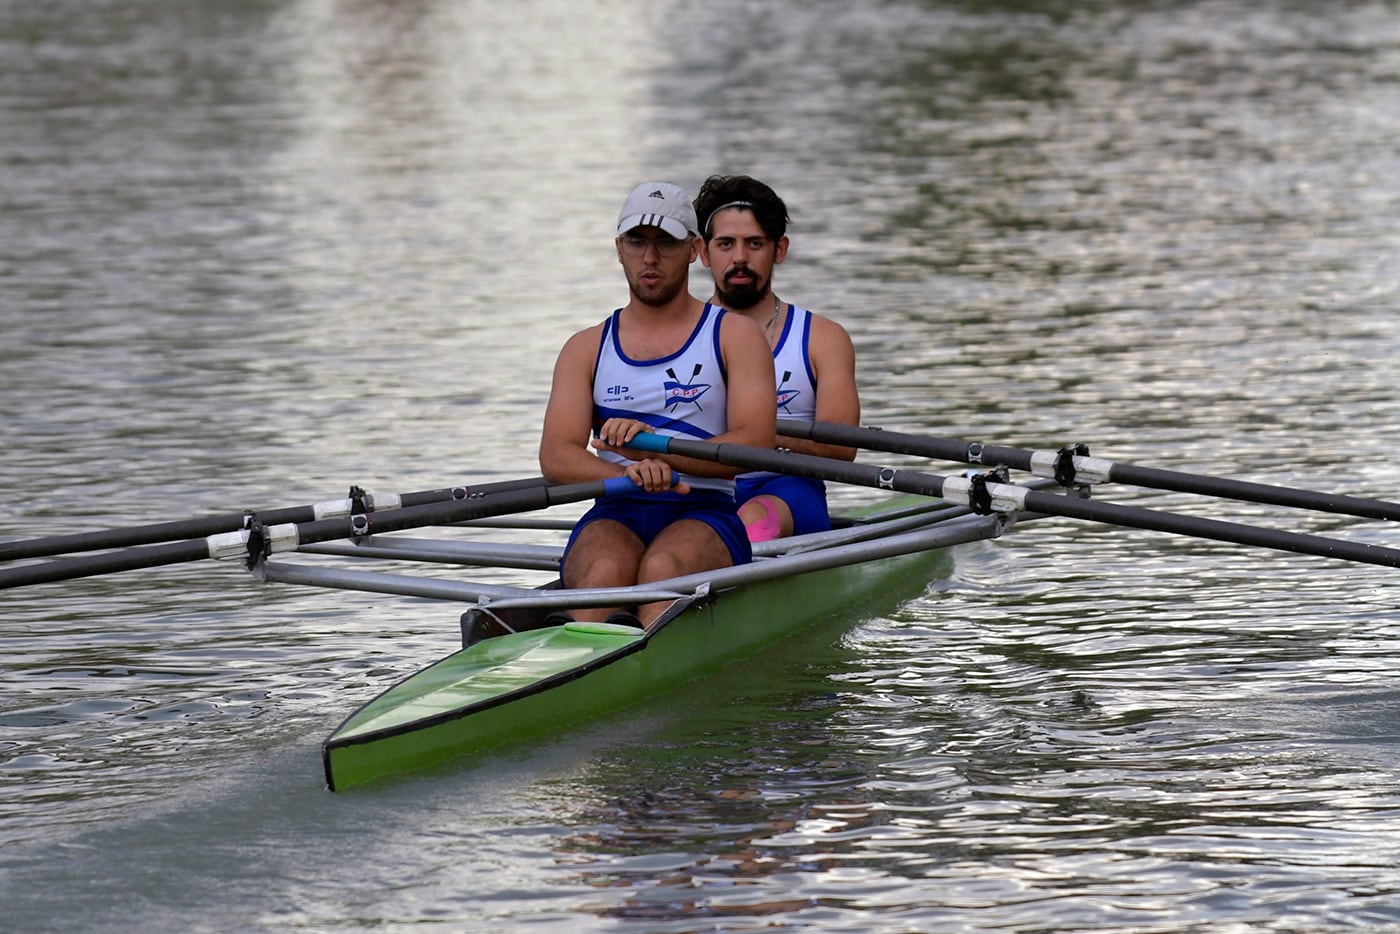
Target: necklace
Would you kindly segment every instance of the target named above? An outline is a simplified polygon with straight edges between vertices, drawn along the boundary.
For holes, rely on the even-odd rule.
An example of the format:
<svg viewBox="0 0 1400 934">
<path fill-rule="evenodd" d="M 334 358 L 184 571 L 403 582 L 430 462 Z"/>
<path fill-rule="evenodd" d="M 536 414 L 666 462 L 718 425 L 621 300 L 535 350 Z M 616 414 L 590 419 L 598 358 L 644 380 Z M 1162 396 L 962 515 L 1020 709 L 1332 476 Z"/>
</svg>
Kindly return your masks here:
<svg viewBox="0 0 1400 934">
<path fill-rule="evenodd" d="M 763 333 L 768 340 L 771 346 L 773 344 L 774 336 L 773 330 L 778 321 L 784 306 L 778 298 L 774 295 L 774 307 L 773 312 L 768 321 L 763 327 Z M 714 304 L 719 304 L 719 300 L 717 295 L 711 297 L 710 302 Z"/>
<path fill-rule="evenodd" d="M 772 332 L 782 310 L 782 306 L 775 295 L 773 313 L 763 330 L 771 345 L 774 336 Z"/>
</svg>

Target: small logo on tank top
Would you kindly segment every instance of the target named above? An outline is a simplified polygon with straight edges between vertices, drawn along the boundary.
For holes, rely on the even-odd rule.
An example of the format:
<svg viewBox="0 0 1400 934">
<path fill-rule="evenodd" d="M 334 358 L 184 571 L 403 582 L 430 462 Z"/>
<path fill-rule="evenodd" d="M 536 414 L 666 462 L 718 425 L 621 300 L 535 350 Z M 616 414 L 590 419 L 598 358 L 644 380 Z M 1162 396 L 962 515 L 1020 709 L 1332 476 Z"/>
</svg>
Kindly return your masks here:
<svg viewBox="0 0 1400 934">
<path fill-rule="evenodd" d="M 712 386 L 708 383 L 699 383 L 695 381 L 703 368 L 703 364 L 696 364 L 688 382 L 682 382 L 672 368 L 668 368 L 665 373 L 671 378 L 663 382 L 665 397 L 665 407 L 669 410 L 683 403 L 692 404 L 699 410 L 703 411 L 698 401 Z"/>
<path fill-rule="evenodd" d="M 787 407 L 802 394 L 800 389 L 783 389 L 781 384 L 785 384 L 792 375 L 791 371 L 784 371 L 782 379 L 777 391 L 777 407 L 791 414 Z"/>
<path fill-rule="evenodd" d="M 625 401 L 631 401 L 635 398 L 631 393 L 630 387 L 620 384 L 605 388 L 605 394 L 604 403 L 615 403 Z"/>
</svg>

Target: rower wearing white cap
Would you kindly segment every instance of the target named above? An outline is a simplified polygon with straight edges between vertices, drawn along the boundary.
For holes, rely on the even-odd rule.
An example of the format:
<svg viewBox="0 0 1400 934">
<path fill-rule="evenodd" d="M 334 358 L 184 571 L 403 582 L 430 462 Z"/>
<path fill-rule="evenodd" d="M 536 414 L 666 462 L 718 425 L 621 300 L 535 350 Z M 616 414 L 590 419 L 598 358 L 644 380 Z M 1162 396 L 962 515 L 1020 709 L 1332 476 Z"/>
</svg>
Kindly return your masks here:
<svg viewBox="0 0 1400 934">
<path fill-rule="evenodd" d="M 768 345 L 758 324 L 690 296 L 688 271 L 701 249 L 693 206 L 683 189 L 667 182 L 647 182 L 632 189 L 619 215 L 614 245 L 629 287 L 629 301 L 603 321 L 576 333 L 566 342 L 557 359 L 540 444 L 541 471 L 553 483 L 577 483 L 625 475 L 637 483 L 637 493 L 600 498 L 575 526 L 561 566 L 564 586 L 574 588 L 629 586 L 751 561 L 750 544 L 734 502 L 734 469 L 709 461 L 630 450 L 625 445 L 639 432 L 773 448 L 775 439 L 776 384 Z M 651 624 L 666 605 L 662 603 L 638 607 L 582 608 L 571 614 L 575 619 Z"/>
</svg>

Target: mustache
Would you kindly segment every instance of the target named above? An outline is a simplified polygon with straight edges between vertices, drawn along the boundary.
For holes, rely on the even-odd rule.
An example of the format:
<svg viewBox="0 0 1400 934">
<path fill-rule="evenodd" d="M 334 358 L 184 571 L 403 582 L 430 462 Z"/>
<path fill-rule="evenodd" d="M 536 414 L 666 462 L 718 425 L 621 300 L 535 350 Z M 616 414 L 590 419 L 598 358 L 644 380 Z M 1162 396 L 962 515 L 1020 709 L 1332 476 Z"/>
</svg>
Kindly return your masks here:
<svg viewBox="0 0 1400 934">
<path fill-rule="evenodd" d="M 723 277 L 726 282 L 730 281 L 735 277 L 739 275 L 743 275 L 754 281 L 758 278 L 753 271 L 746 266 L 736 266 L 726 271 Z"/>
</svg>

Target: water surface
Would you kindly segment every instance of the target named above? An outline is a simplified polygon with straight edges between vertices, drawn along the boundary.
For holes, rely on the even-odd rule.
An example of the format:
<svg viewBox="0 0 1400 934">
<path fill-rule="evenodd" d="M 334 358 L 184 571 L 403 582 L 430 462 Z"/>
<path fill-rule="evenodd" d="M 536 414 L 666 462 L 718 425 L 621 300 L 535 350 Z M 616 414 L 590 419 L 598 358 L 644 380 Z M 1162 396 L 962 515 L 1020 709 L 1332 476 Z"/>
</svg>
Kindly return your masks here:
<svg viewBox="0 0 1400 934">
<path fill-rule="evenodd" d="M 531 475 L 552 360 L 563 339 L 624 300 L 610 241 L 618 201 L 637 180 L 665 176 L 693 189 L 712 171 L 754 173 L 789 199 L 793 244 L 779 293 L 845 322 L 857 345 L 866 423 L 1037 448 L 1080 442 L 1113 459 L 1397 500 L 1400 237 L 1400 23 L 1392 3 L 794 3 L 249 3 L 0 3 L 0 479 L 6 505 L 0 535 L 43 535 L 340 497 L 351 483 L 394 492 Z M 322 789 L 318 743 L 353 706 L 455 646 L 457 607 L 258 583 L 233 564 L 188 565 L 0 593 L 0 901 L 14 930 L 452 929 L 937 931 L 1370 929 L 1400 923 L 1396 658 L 1400 655 L 1400 586 L 1395 571 L 1048 518 L 957 553 L 953 572 L 890 614 L 830 621 L 772 653 L 576 734 L 342 796 Z M 1101 498 L 1400 547 L 1392 525 L 1191 497 L 1104 488 Z"/>
</svg>

